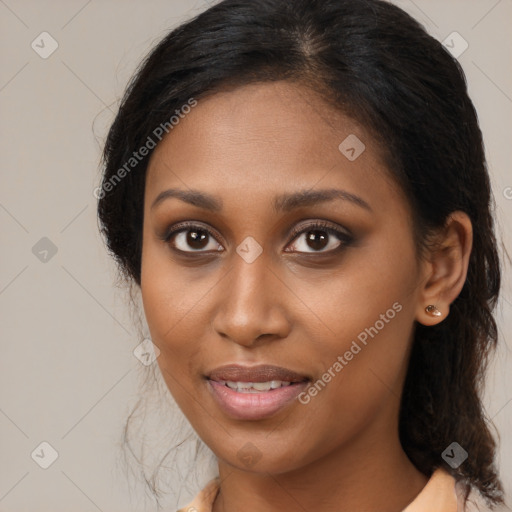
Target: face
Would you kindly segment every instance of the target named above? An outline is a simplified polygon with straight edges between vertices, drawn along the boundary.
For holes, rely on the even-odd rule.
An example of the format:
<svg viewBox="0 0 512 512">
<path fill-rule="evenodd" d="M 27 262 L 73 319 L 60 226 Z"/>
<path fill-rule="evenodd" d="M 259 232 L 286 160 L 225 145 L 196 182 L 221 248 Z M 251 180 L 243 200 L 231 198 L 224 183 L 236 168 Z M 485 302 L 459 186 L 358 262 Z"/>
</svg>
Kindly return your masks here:
<svg viewBox="0 0 512 512">
<path fill-rule="evenodd" d="M 286 82 L 249 85 L 202 99 L 157 146 L 149 163 L 145 193 L 141 287 L 144 309 L 153 342 L 162 351 L 157 361 L 170 391 L 197 433 L 219 458 L 234 467 L 245 470 L 278 473 L 292 471 L 336 451 L 344 450 L 348 458 L 352 447 L 381 443 L 396 435 L 399 401 L 413 332 L 421 274 L 415 257 L 409 204 L 387 173 L 375 143 L 356 123 L 336 111 L 308 89 Z"/>
</svg>

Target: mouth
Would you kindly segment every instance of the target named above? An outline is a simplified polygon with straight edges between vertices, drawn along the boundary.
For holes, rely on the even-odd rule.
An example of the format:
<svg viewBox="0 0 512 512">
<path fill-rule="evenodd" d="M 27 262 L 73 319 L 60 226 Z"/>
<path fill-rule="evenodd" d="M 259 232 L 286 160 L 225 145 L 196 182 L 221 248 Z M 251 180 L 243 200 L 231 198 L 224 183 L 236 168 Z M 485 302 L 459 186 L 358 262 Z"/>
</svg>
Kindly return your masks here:
<svg viewBox="0 0 512 512">
<path fill-rule="evenodd" d="M 219 380 L 218 383 L 226 386 L 240 393 L 253 393 L 268 392 L 268 391 L 292 385 L 292 382 L 275 380 L 264 382 L 255 382 L 227 381 Z"/>
<path fill-rule="evenodd" d="M 206 375 L 208 388 L 216 403 L 224 413 L 235 419 L 246 420 L 257 420 L 269 417 L 279 412 L 292 402 L 305 388 L 311 379 L 292 370 L 276 366 L 268 365 L 253 366 L 227 365 L 216 369 Z"/>
</svg>

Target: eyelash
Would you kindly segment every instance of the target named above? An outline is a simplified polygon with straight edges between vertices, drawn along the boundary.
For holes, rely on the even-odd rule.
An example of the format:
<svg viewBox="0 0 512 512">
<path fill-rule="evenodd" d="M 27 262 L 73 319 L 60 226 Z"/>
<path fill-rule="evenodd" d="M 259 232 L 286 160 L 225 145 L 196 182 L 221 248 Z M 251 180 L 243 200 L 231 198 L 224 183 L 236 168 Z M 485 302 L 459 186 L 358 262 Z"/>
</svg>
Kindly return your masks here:
<svg viewBox="0 0 512 512">
<path fill-rule="evenodd" d="M 315 221 L 306 226 L 302 226 L 293 230 L 291 234 L 291 242 L 295 241 L 298 236 L 307 232 L 317 230 L 326 232 L 330 235 L 332 235 L 339 239 L 340 245 L 333 249 L 326 251 L 318 251 L 306 252 L 296 251 L 300 254 L 332 254 L 337 253 L 350 245 L 353 241 L 353 237 L 347 233 L 336 228 L 328 222 L 324 221 Z M 171 246 L 174 251 L 187 256 L 202 255 L 210 253 L 213 251 L 183 251 L 172 246 L 171 241 L 172 237 L 182 232 L 191 231 L 195 229 L 207 233 L 210 238 L 217 239 L 216 234 L 207 227 L 202 225 L 191 222 L 183 222 L 166 231 L 163 236 L 158 237 L 163 241 Z"/>
</svg>

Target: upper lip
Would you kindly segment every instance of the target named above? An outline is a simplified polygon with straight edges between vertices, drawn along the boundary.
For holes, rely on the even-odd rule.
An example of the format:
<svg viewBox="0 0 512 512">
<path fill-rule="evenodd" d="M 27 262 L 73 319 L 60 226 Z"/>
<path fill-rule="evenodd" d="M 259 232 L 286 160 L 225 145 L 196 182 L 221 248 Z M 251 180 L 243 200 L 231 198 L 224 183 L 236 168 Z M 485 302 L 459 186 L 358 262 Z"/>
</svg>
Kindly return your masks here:
<svg viewBox="0 0 512 512">
<path fill-rule="evenodd" d="M 267 382 L 272 381 L 301 382 L 309 379 L 307 377 L 289 369 L 277 366 L 264 364 L 255 366 L 246 366 L 234 364 L 229 364 L 217 368 L 206 375 L 210 380 L 219 381 L 246 382 Z"/>
</svg>

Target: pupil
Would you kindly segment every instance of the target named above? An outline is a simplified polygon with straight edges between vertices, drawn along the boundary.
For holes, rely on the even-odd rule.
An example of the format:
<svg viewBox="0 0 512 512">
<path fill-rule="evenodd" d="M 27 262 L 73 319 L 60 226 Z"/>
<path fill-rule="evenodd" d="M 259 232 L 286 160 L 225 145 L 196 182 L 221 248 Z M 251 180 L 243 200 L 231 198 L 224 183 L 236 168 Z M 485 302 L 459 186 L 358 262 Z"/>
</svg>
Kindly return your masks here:
<svg viewBox="0 0 512 512">
<path fill-rule="evenodd" d="M 328 240 L 328 236 L 326 232 L 318 230 L 313 230 L 307 232 L 306 236 L 308 245 L 315 250 L 320 250 L 324 248 L 327 244 Z"/>
<path fill-rule="evenodd" d="M 202 249 L 207 244 L 208 232 L 199 230 L 195 230 L 193 231 L 189 231 L 187 235 L 187 242 L 190 247 L 197 249 Z"/>
</svg>

